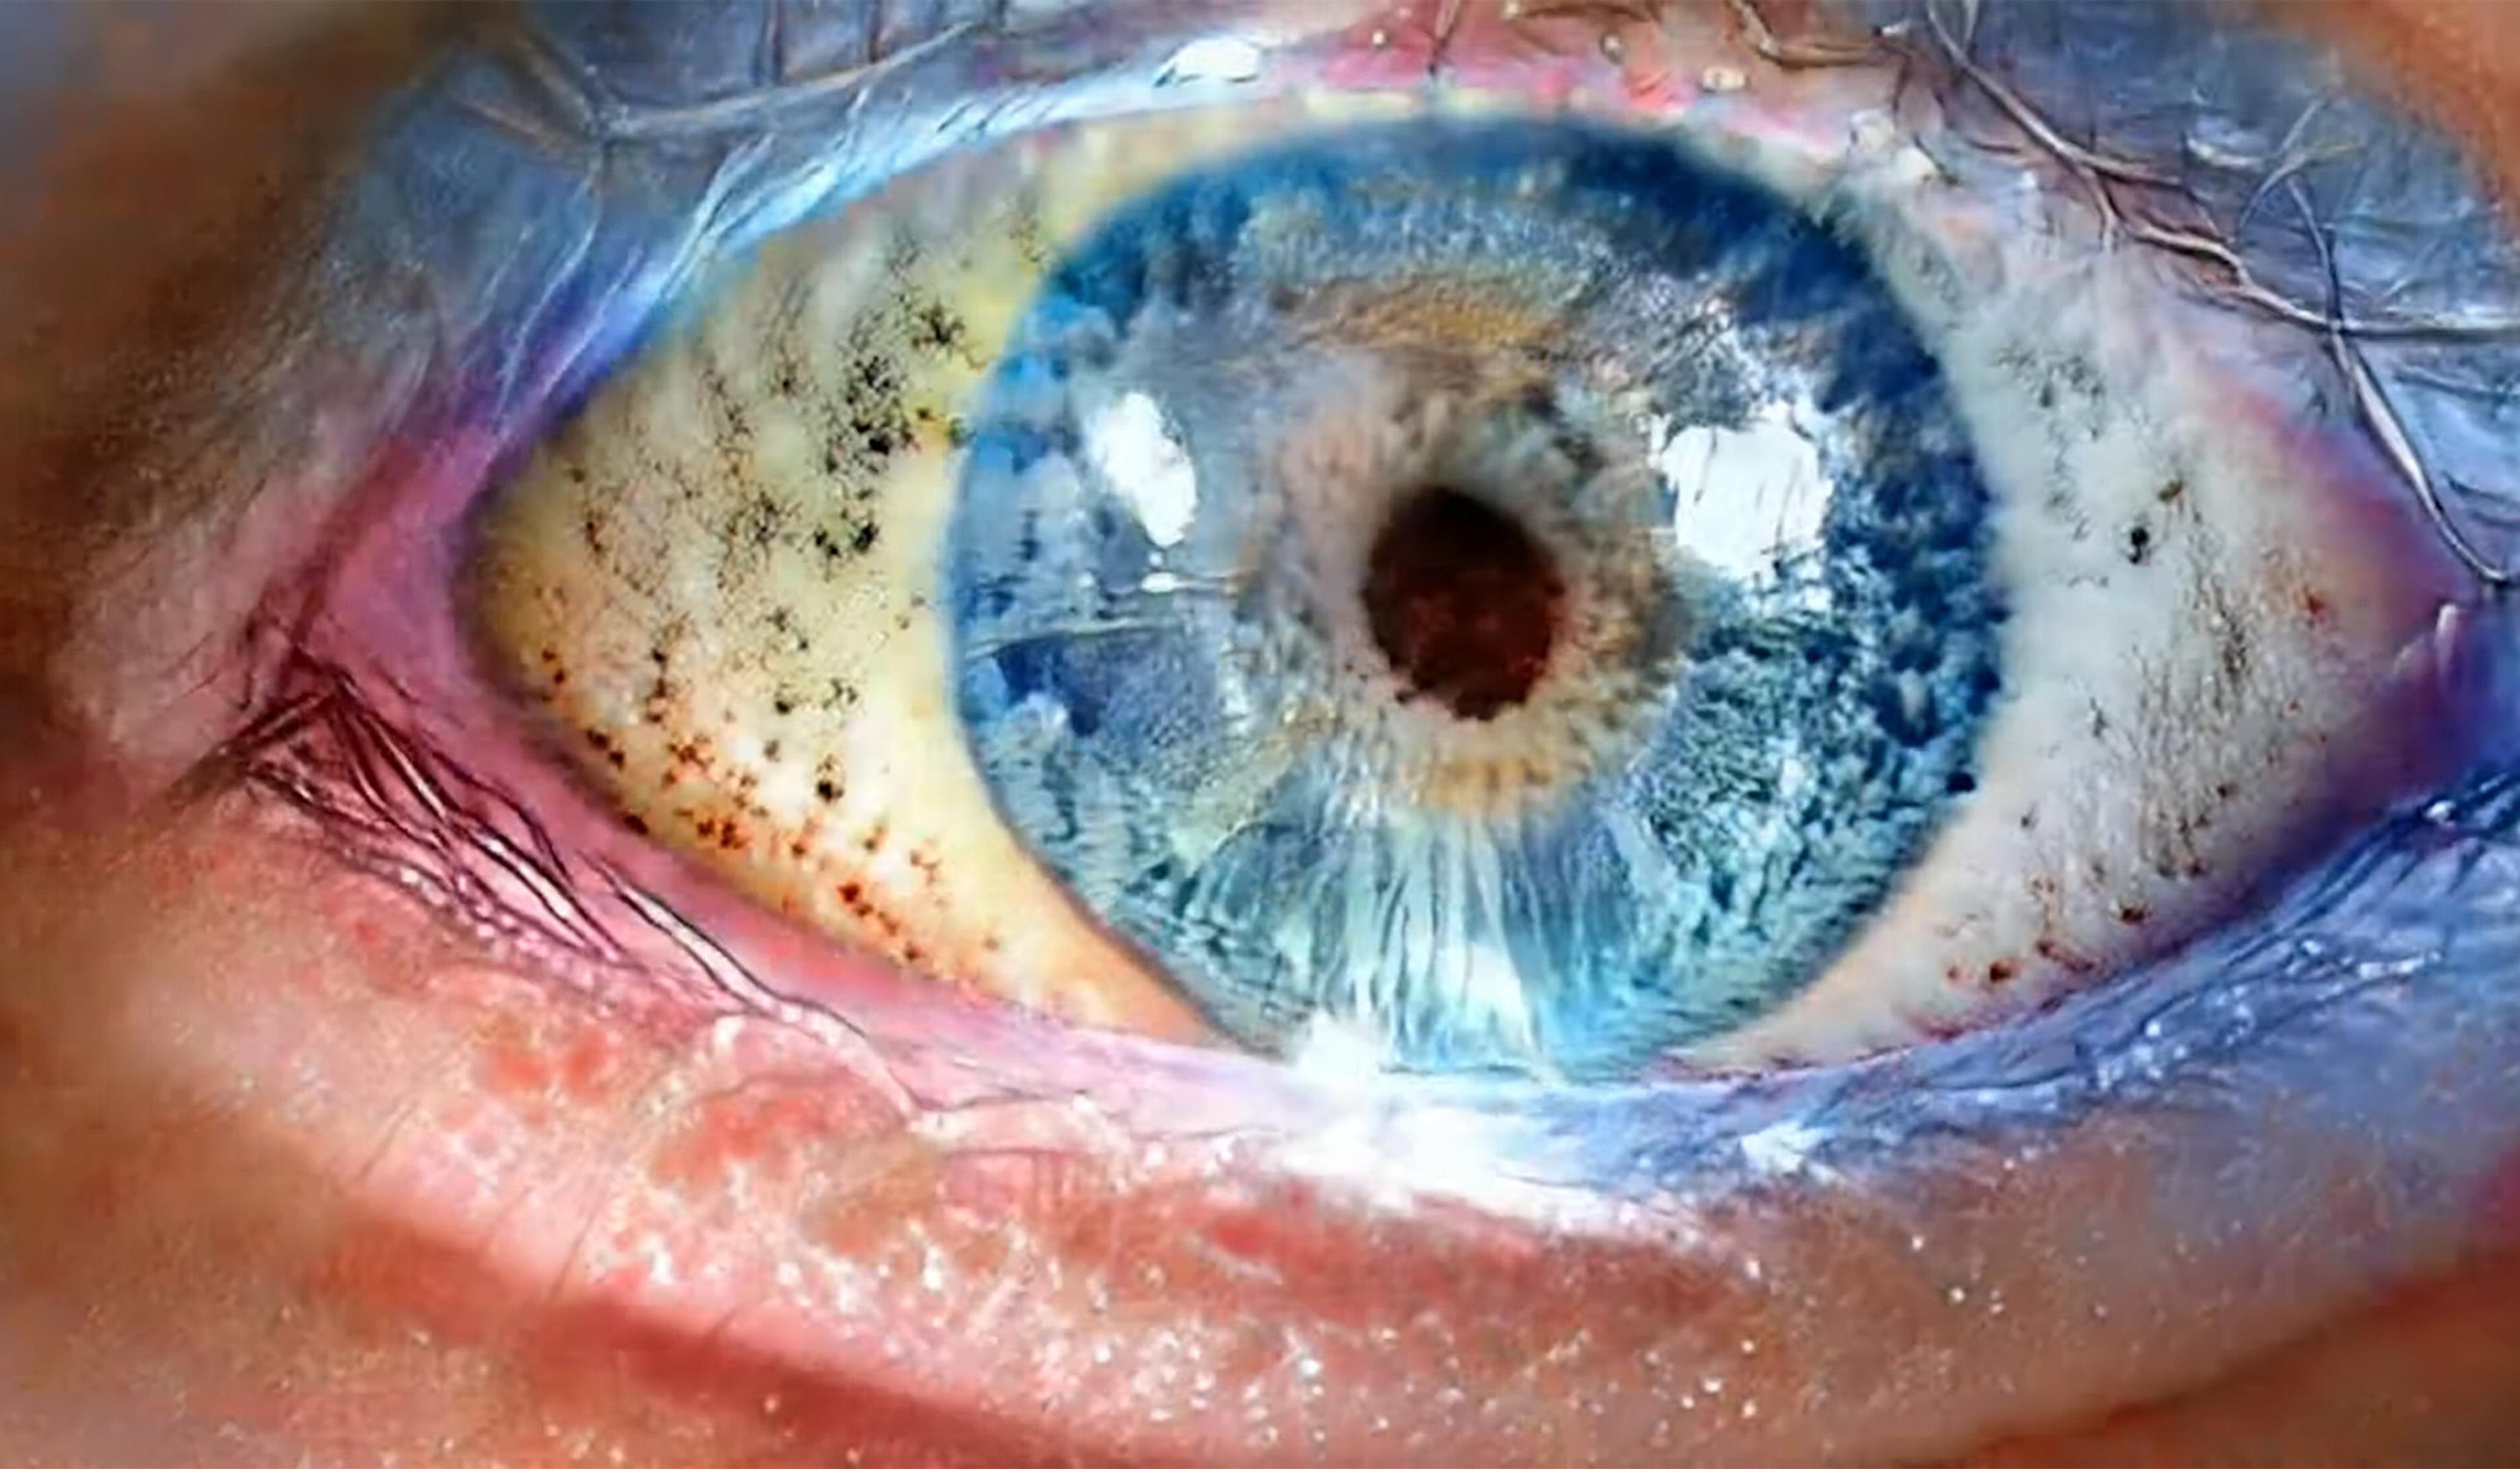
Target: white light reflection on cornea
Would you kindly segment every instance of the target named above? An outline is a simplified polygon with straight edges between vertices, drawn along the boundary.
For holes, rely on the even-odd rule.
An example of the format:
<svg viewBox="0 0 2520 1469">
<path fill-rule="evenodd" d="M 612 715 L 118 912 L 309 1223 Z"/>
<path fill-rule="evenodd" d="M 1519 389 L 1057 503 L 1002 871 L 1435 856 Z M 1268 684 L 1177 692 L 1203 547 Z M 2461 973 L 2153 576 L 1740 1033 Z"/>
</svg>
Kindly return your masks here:
<svg viewBox="0 0 2520 1469">
<path fill-rule="evenodd" d="M 1776 400 L 1766 405 L 1742 427 L 1695 424 L 1678 427 L 1656 415 L 1643 424 L 1652 462 L 1674 497 L 1673 523 L 1685 551 L 1734 579 L 1759 586 L 1775 581 L 1778 562 L 1819 548 L 1821 529 L 1836 488 L 1823 469 L 1817 447 L 1797 426 L 1798 406 Z"/>
<path fill-rule="evenodd" d="M 1146 393 L 1132 390 L 1096 412 L 1086 427 L 1087 451 L 1095 469 L 1111 492 L 1126 502 L 1150 541 L 1158 548 L 1175 547 L 1187 536 L 1198 513 L 1197 473 L 1186 449 L 1170 431 L 1158 405 Z"/>
</svg>

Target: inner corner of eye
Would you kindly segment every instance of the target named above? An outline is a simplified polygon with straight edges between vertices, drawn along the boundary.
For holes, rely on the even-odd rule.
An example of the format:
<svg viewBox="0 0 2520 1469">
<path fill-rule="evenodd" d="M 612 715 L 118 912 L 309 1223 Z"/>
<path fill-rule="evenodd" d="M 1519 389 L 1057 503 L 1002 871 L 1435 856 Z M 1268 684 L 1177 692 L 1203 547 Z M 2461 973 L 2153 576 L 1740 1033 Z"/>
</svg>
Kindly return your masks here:
<svg viewBox="0 0 2520 1469">
<path fill-rule="evenodd" d="M 1391 1067 L 1615 1079 L 1672 1059 L 1825 1058 L 1902 1043 L 2105 976 L 2209 923 L 2297 836 L 2300 785 L 2356 727 L 2363 629 L 2298 613 L 2357 574 L 2340 553 L 2240 492 L 2252 468 L 2143 436 L 2159 420 L 2060 333 L 2035 361 L 2002 332 L 1927 331 L 1860 247 L 1755 180 L 1671 139 L 1566 119 L 1284 115 L 1080 125 L 931 167 L 765 245 L 751 274 L 604 384 L 487 509 L 472 585 L 483 653 L 638 833 L 699 858 L 734 886 L 912 974 L 1099 1025 Z"/>
</svg>

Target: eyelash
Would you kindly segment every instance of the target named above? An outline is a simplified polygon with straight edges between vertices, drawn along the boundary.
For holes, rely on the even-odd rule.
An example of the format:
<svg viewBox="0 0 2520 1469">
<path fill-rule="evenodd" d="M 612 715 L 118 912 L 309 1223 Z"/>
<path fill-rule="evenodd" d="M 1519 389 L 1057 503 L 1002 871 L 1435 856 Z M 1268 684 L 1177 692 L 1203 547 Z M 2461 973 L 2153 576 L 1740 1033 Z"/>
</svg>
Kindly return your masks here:
<svg viewBox="0 0 2520 1469">
<path fill-rule="evenodd" d="M 685 1014 L 732 1005 L 725 954 L 654 897 L 600 864 L 573 865 L 522 802 L 481 779 L 404 721 L 382 710 L 356 675 L 300 645 L 288 652 L 262 715 L 212 766 L 311 817 L 350 862 L 454 913 L 506 957 L 610 995 L 621 991 L 603 977 L 628 968 L 653 984 L 645 993 L 665 1010 Z M 2228 1021 L 2268 998 L 2216 967 L 2217 957 L 2245 960 L 2254 953 L 2238 939 L 2181 959 L 2176 972 L 2111 988 L 2005 1032 L 1922 1048 L 1908 1056 L 1770 1085 L 1716 1083 L 1668 1090 L 1666 1107 L 1689 1120 L 1653 1144 L 1658 1153 L 1686 1135 L 1731 1136 L 1750 1178 L 1763 1167 L 1744 1139 L 1759 1135 L 1785 1094 L 1815 1138 L 1795 1152 L 1796 1166 L 1849 1169 L 1918 1133 L 2005 1120 L 2060 1122 L 2103 1101 L 2157 1094 L 2180 1077 L 2179 1064 L 2237 1047 Z M 2443 819 L 2402 819 L 2392 834 L 2452 832 L 2463 842 L 2490 838 L 2491 827 L 2464 824 L 2457 806 Z M 2029 1084 L 2018 1069 L 2045 1047 L 2063 1047 L 2078 1063 Z M 2346 868 L 2369 880 L 2388 849 L 2376 835 Z M 1506 1089 L 1473 1103 L 1481 1112 L 1549 1101 Z M 2062 164 L 2106 199 L 2109 172 L 2066 156 Z M 2476 796 L 2480 811 L 2498 812 L 2509 792 L 2492 785 Z M 2334 880 L 2318 892 L 2335 903 L 2366 889 Z M 2334 981 L 2318 992 L 2334 1002 L 2364 992 Z M 524 375 L 505 373 L 502 399 L 518 390 Z M 2092 1039 L 2114 1018 L 2120 1036 L 2110 1045 Z M 753 215 L 753 226 L 775 224 L 784 207 Z M 2318 913 L 2297 903 L 2281 913 L 2307 921 Z M 582 358 L 569 377 L 585 377 L 592 359 Z M 1909 54 L 1902 65 L 1924 67 L 1928 57 Z"/>
</svg>

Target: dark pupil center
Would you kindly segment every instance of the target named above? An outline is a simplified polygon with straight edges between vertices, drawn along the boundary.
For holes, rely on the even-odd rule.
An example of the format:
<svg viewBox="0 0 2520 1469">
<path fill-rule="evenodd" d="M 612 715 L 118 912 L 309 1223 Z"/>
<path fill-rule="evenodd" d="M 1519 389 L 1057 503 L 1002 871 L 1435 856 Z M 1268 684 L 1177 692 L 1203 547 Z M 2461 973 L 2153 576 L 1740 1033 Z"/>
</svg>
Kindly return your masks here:
<svg viewBox="0 0 2520 1469">
<path fill-rule="evenodd" d="M 1438 485 L 1414 493 L 1395 510 L 1371 551 L 1364 599 L 1372 635 L 1399 677 L 1417 693 L 1439 701 L 1463 718 L 1482 721 L 1524 699 L 1545 670 L 1556 634 L 1565 590 L 1549 555 L 1518 523 L 1472 497 Z"/>
</svg>

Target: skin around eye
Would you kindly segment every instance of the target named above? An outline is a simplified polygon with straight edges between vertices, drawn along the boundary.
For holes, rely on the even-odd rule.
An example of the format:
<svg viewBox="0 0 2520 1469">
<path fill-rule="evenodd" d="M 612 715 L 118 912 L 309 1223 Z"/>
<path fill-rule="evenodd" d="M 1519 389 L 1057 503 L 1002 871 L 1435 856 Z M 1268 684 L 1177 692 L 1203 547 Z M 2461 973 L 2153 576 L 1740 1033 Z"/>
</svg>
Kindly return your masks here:
<svg viewBox="0 0 2520 1469">
<path fill-rule="evenodd" d="M 1075 1106 L 1072 1088 L 1014 1097 L 942 1062 L 920 1082 L 969 1101 L 904 1129 L 831 1059 L 834 1043 L 769 1020 L 677 1028 L 486 947 L 268 824 L 257 803 L 147 803 L 148 762 L 120 757 L 169 681 L 145 659 L 68 669 L 39 623 L 23 659 L 14 636 L 0 902 L 0 1431 L 13 1456 L 134 1462 L 359 1457 L 1006 1461 L 1087 1456 L 1615 1460 L 1848 1455 L 2158 1458 L 2500 1457 L 2511 1446 L 2512 1171 L 2469 1166 L 2509 1146 L 2513 1098 L 2492 1090 L 2514 1044 L 2490 989 L 2428 1004 L 2419 986 L 2303 1087 L 2248 1090 L 2245 1127 L 2194 1094 L 2148 1117 L 2046 1137 L 1921 1145 L 1914 1174 L 1859 1173 L 1792 1128 L 1750 1128 L 1760 1189 L 1577 1207 L 1533 1146 L 1513 1179 L 1482 1163 L 1499 1131 L 1462 1108 L 1349 1114 L 1262 1176 L 1217 1164 L 1252 1111 L 1300 1104 L 1247 1072 L 1165 1071 L 1148 1051 L 1111 1044 L 1090 1059 L 1135 1067 L 1137 1105 Z M 349 70 L 330 52 L 275 67 L 211 141 L 199 110 L 169 108 L 167 152 L 197 170 L 308 126 L 275 99 Z M 142 156 L 121 153 L 47 177 L 47 220 L 129 197 Z M 12 499 L 37 536 L 83 607 L 96 526 Z M 236 538 L 172 532 L 151 542 L 170 587 L 216 588 Z M 489 454 L 453 433 L 387 462 L 401 486 L 480 475 Z M 1686 77 L 1721 66 L 1772 82 L 1714 15 L 1696 52 L 1624 51 Z M 811 968 L 788 939 L 690 901 L 763 974 Z M 138 232 L 103 230 L 62 290 L 129 259 Z M 20 487 L 50 466 L 13 407 L 5 447 Z M 951 1049 L 1045 1047 L 1049 1032 L 979 1028 Z M 1351 1186 L 1375 1167 L 1407 1188 L 1358 1209 Z M 1372 18 L 1393 39 L 1372 56 L 1412 61 L 1406 18 Z M 2474 48 L 2423 51 L 2428 66 L 2474 77 Z M 1170 1129 L 1168 1163 L 1113 1136 Z M 127 96 L 191 97 L 156 68 Z M 195 52 L 115 49 L 124 67 Z M 124 590 L 120 615 L 171 613 Z"/>
</svg>

